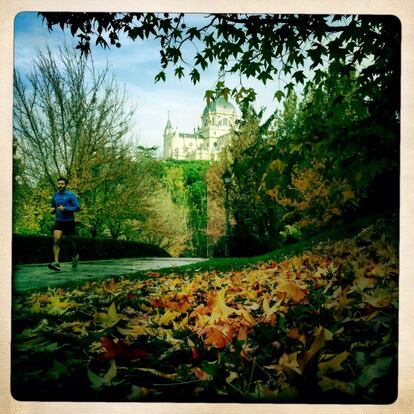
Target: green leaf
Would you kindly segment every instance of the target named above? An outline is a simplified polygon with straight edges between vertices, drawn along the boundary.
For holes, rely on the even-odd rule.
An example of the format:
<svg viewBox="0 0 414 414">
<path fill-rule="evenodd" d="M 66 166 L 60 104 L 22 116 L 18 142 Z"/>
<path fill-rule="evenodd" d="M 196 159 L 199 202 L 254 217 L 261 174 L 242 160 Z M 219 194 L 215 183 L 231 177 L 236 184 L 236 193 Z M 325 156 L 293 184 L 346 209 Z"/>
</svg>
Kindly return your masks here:
<svg viewBox="0 0 414 414">
<path fill-rule="evenodd" d="M 367 366 L 363 369 L 362 373 L 357 380 L 358 385 L 362 387 L 366 387 L 374 380 L 386 376 L 389 372 L 393 358 L 392 356 L 388 357 L 378 358 L 375 363 Z"/>
<path fill-rule="evenodd" d="M 215 92 L 212 90 L 208 90 L 205 92 L 204 99 L 206 100 L 207 104 L 208 105 L 209 105 L 213 97 Z"/>
<path fill-rule="evenodd" d="M 110 306 L 107 313 L 101 312 L 95 314 L 95 321 L 102 325 L 103 326 L 109 328 L 114 326 L 122 319 L 122 315 L 118 315 L 116 309 L 114 301 Z"/>
<path fill-rule="evenodd" d="M 205 70 L 207 68 L 208 64 L 205 58 L 199 53 L 197 53 L 195 57 L 195 64 L 201 66 L 202 69 Z"/>
<path fill-rule="evenodd" d="M 184 68 L 181 66 L 180 66 L 175 69 L 175 76 L 179 78 L 180 80 L 184 75 Z"/>
<path fill-rule="evenodd" d="M 229 96 L 230 90 L 228 87 L 223 88 L 220 92 L 220 95 L 223 96 L 226 101 L 227 101 Z"/>
<path fill-rule="evenodd" d="M 191 80 L 193 83 L 194 84 L 198 83 L 200 79 L 200 74 L 198 70 L 194 69 L 190 72 L 190 76 Z"/>
<path fill-rule="evenodd" d="M 163 80 L 165 83 L 166 77 L 166 75 L 164 71 L 160 71 L 155 77 L 155 83 L 160 82 L 158 81 Z"/>
<path fill-rule="evenodd" d="M 302 70 L 298 70 L 292 75 L 295 79 L 297 83 L 304 83 L 305 77 L 304 72 Z"/>
<path fill-rule="evenodd" d="M 279 103 L 284 96 L 285 98 L 285 95 L 283 91 L 279 90 L 274 94 L 274 96 L 278 101 Z"/>
<path fill-rule="evenodd" d="M 51 342 L 42 337 L 39 336 L 24 342 L 16 345 L 16 349 L 21 352 L 31 351 L 36 352 L 52 352 L 60 348 L 65 345 L 58 346 L 60 345 L 56 342 Z"/>
<path fill-rule="evenodd" d="M 52 368 L 48 371 L 48 376 L 52 378 L 54 380 L 58 380 L 61 376 L 65 375 L 68 371 L 67 367 L 56 360 L 54 360 L 54 364 Z"/>
<path fill-rule="evenodd" d="M 109 386 L 116 375 L 117 373 L 117 369 L 116 365 L 115 360 L 111 360 L 110 367 L 103 377 L 100 376 L 96 374 L 88 368 L 87 369 L 88 377 L 92 385 L 91 385 L 93 389 L 99 390 L 106 386 Z"/>
<path fill-rule="evenodd" d="M 195 37 L 198 39 L 202 38 L 201 37 L 201 34 L 199 29 L 195 27 L 189 27 L 187 31 L 187 35 L 189 35 L 191 40 L 192 39 Z"/>
</svg>

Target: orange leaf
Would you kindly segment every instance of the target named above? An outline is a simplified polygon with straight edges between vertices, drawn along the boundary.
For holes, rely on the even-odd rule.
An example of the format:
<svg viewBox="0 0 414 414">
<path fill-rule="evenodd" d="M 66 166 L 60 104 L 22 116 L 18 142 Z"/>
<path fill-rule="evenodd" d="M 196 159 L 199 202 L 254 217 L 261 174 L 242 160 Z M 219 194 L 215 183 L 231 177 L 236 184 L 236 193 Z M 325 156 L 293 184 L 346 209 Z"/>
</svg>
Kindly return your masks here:
<svg viewBox="0 0 414 414">
<path fill-rule="evenodd" d="M 296 284 L 290 282 L 286 282 L 279 285 L 276 290 L 284 295 L 284 297 L 296 303 L 299 303 L 303 301 L 306 297 L 305 291 L 297 286 Z"/>
<path fill-rule="evenodd" d="M 247 327 L 245 326 L 241 326 L 238 332 L 237 339 L 237 340 L 242 341 L 246 341 L 247 339 Z"/>
<path fill-rule="evenodd" d="M 200 368 L 199 367 L 195 367 L 190 370 L 198 379 L 205 381 L 212 380 L 213 377 L 209 374 L 208 374 Z"/>
<path fill-rule="evenodd" d="M 204 343 L 207 347 L 210 345 L 218 349 L 224 348 L 232 339 L 235 333 L 234 328 L 230 327 L 229 331 L 226 333 L 216 327 L 210 327 L 205 338 Z"/>
</svg>

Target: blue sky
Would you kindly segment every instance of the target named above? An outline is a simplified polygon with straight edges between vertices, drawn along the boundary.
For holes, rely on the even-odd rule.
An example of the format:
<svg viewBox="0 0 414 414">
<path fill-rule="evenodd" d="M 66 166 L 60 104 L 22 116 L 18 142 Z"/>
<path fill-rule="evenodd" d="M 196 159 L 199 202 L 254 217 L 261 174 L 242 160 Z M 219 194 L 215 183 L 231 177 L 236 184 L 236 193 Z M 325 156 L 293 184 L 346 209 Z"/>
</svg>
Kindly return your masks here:
<svg viewBox="0 0 414 414">
<path fill-rule="evenodd" d="M 127 39 L 122 39 L 122 48 L 111 47 L 108 51 L 98 47 L 92 47 L 93 58 L 96 65 L 102 67 L 108 62 L 111 72 L 115 74 L 118 84 L 125 87 L 127 102 L 136 108 L 131 135 L 131 139 L 137 139 L 140 145 L 151 146 L 155 145 L 162 149 L 162 136 L 169 112 L 173 127 L 177 127 L 180 132 L 192 132 L 200 123 L 200 117 L 205 105 L 204 96 L 205 90 L 212 89 L 217 78 L 217 66 L 213 66 L 202 73 L 200 83 L 194 86 L 188 77 L 180 80 L 171 75 L 167 77 L 167 81 L 154 84 L 154 76 L 160 71 L 158 44 L 152 41 L 138 42 L 133 42 Z M 47 45 L 55 52 L 65 41 L 70 44 L 77 43 L 68 31 L 63 32 L 60 28 L 56 27 L 50 33 L 35 12 L 25 12 L 17 15 L 15 19 L 15 39 L 14 43 L 15 59 L 15 69 L 22 74 L 31 72 L 37 49 L 44 50 Z M 255 79 L 243 82 L 246 87 L 254 87 L 257 93 L 257 107 L 266 106 L 268 115 L 277 108 L 277 104 L 272 97 L 279 88 L 278 82 L 270 83 L 264 86 Z M 236 86 L 238 82 L 237 78 L 225 77 L 226 84 L 231 87 Z M 194 21 L 202 21 L 202 15 L 192 15 L 188 17 Z"/>
</svg>

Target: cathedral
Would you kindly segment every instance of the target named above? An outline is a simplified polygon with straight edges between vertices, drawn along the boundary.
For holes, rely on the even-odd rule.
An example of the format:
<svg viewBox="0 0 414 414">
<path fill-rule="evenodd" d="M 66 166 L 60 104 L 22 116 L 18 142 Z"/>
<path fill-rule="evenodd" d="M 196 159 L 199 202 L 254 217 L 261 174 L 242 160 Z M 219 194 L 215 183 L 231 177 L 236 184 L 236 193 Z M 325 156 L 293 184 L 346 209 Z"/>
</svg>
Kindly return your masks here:
<svg viewBox="0 0 414 414">
<path fill-rule="evenodd" d="M 178 132 L 177 128 L 173 129 L 169 116 L 163 135 L 164 141 L 163 158 L 167 159 L 188 160 L 217 160 L 220 151 L 226 143 L 232 129 L 235 125 L 236 117 L 236 108 L 222 96 L 211 102 L 205 107 L 201 117 L 201 125 L 194 129 L 193 133 L 186 133 Z"/>
</svg>

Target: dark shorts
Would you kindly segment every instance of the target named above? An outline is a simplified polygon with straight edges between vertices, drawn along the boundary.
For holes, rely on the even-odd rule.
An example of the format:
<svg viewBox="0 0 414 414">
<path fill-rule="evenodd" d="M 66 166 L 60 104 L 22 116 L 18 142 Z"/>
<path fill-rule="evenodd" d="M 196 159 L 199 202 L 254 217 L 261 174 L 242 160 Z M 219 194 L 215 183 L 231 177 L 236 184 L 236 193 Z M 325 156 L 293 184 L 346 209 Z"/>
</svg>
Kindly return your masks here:
<svg viewBox="0 0 414 414">
<path fill-rule="evenodd" d="M 62 231 L 64 235 L 73 235 L 75 232 L 75 221 L 70 221 L 64 222 L 60 221 L 56 221 L 55 224 L 53 231 L 54 230 L 58 230 Z"/>
</svg>

